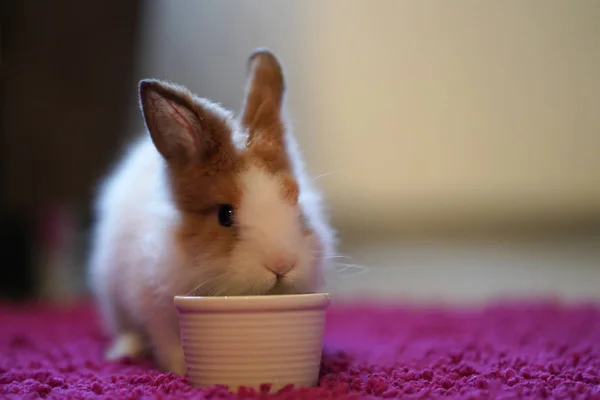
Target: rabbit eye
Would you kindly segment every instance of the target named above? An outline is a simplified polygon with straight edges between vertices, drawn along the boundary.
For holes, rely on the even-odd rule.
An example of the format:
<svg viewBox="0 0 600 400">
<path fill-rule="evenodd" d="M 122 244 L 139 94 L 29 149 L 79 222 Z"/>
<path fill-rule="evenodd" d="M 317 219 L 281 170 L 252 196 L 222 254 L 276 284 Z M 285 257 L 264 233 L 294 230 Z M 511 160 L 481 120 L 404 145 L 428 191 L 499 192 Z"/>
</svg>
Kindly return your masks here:
<svg viewBox="0 0 600 400">
<path fill-rule="evenodd" d="M 233 225 L 234 217 L 234 210 L 232 206 L 228 204 L 223 204 L 219 206 L 218 213 L 218 220 L 221 225 L 225 227 L 230 227 Z"/>
</svg>

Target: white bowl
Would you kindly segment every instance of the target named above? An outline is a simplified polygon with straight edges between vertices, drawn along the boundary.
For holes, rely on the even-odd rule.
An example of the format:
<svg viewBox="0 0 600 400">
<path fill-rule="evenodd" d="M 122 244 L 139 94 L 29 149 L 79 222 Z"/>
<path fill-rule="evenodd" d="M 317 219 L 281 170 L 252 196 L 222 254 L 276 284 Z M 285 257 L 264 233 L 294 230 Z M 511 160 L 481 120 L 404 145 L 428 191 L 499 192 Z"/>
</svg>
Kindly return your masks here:
<svg viewBox="0 0 600 400">
<path fill-rule="evenodd" d="M 317 383 L 322 352 L 326 310 L 330 303 L 330 295 L 326 293 L 309 294 L 254 296 L 208 297 L 175 296 L 174 303 L 178 312 L 181 337 L 186 360 L 187 374 L 193 386 L 205 387 L 215 385 L 225 385 L 235 392 L 239 386 L 256 388 L 265 383 L 271 384 L 271 390 L 275 391 L 289 384 L 299 387 L 313 386 Z"/>
</svg>

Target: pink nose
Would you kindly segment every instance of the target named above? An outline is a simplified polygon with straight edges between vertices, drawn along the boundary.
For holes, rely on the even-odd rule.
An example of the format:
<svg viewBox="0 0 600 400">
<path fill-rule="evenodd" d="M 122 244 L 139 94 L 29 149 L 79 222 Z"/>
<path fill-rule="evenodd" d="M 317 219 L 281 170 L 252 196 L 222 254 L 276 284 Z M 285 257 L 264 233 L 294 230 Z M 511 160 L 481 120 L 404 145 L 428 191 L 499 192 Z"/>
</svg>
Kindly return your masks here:
<svg viewBox="0 0 600 400">
<path fill-rule="evenodd" d="M 276 274 L 277 276 L 282 277 L 286 275 L 289 271 L 293 269 L 295 263 L 287 259 L 277 258 L 266 264 L 266 268 Z"/>
</svg>

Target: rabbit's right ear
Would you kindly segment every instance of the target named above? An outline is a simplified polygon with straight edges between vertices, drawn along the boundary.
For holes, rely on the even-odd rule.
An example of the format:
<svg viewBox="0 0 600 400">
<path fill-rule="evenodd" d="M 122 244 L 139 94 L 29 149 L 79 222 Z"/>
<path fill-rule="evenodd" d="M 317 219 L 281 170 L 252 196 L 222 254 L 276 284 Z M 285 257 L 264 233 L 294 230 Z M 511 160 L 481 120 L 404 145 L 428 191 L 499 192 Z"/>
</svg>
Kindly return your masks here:
<svg viewBox="0 0 600 400">
<path fill-rule="evenodd" d="M 222 114 L 216 105 L 196 101 L 188 90 L 181 86 L 150 79 L 141 81 L 139 85 L 140 103 L 146 126 L 157 149 L 167 161 L 173 163 L 184 164 L 194 161 L 201 161 L 219 152 L 231 150 L 230 132 Z"/>
</svg>

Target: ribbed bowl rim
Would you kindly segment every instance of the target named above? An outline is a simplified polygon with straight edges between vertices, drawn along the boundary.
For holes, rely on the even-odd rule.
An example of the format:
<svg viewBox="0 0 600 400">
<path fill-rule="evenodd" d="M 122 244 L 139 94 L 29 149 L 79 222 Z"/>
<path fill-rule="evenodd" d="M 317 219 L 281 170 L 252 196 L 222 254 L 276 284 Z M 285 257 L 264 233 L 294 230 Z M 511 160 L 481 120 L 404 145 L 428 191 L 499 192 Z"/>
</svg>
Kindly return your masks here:
<svg viewBox="0 0 600 400">
<path fill-rule="evenodd" d="M 330 293 L 321 293 L 294 294 L 278 295 L 235 296 L 174 296 L 174 304 L 179 313 L 192 312 L 237 312 L 244 311 L 249 312 L 274 311 L 285 311 L 319 309 L 325 309 L 330 305 L 331 299 Z"/>
</svg>

